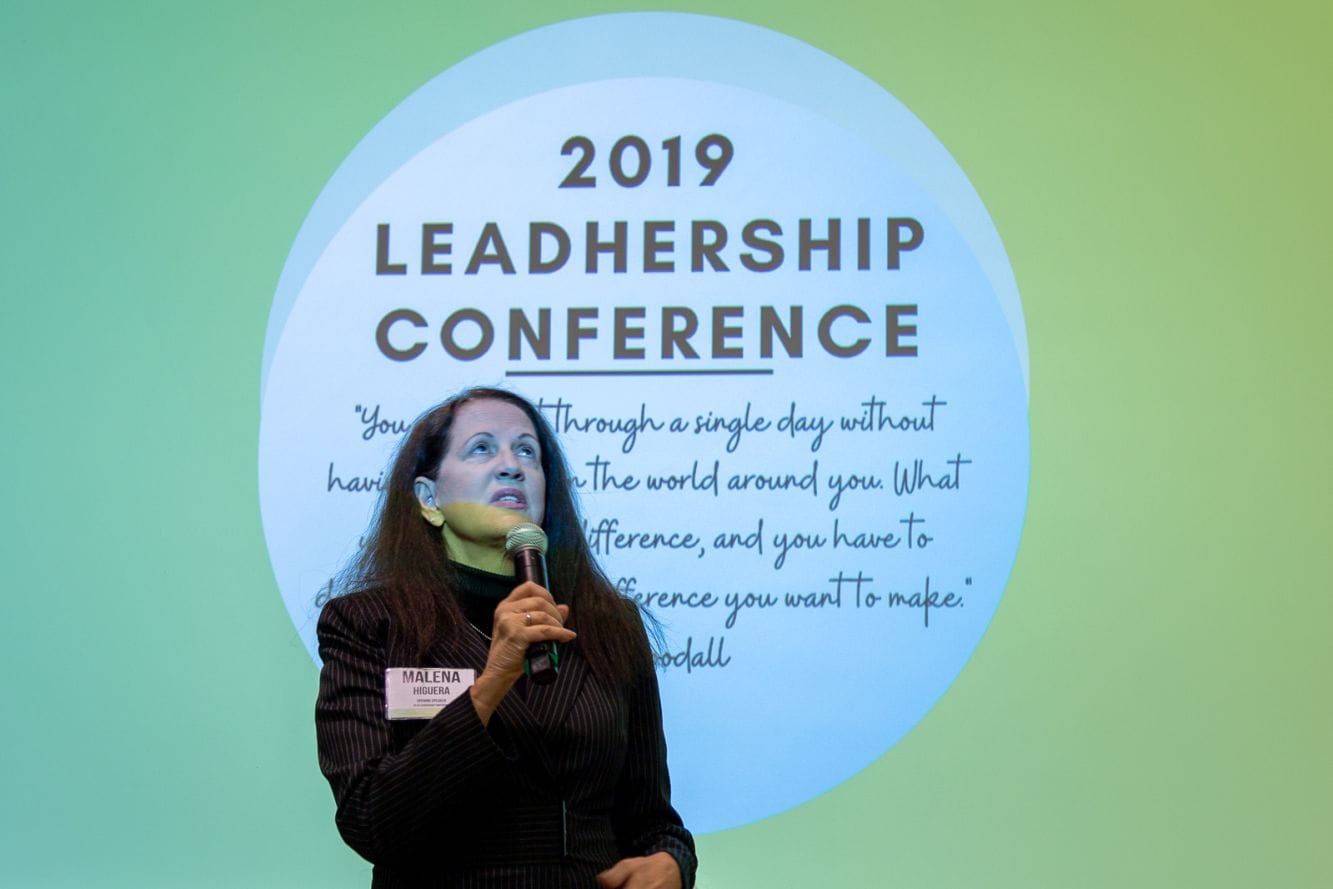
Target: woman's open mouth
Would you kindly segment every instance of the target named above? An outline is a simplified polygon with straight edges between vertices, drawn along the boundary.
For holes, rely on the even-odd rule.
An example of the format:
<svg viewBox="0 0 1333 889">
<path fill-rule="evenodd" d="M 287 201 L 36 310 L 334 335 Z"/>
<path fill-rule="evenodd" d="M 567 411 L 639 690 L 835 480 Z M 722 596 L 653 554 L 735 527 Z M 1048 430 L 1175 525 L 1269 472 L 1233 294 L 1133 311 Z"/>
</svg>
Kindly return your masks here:
<svg viewBox="0 0 1333 889">
<path fill-rule="evenodd" d="M 526 509 L 527 505 L 527 501 L 522 492 L 516 489 L 505 488 L 498 491 L 492 496 L 491 504 L 500 507 L 514 509 Z"/>
</svg>

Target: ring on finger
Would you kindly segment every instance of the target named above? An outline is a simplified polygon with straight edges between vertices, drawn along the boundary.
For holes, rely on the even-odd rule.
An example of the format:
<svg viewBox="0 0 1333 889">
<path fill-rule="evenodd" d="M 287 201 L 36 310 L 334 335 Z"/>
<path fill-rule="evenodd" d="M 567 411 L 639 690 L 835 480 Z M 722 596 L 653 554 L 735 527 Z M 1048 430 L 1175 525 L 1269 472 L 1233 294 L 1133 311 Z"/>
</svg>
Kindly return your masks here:
<svg viewBox="0 0 1333 889">
<path fill-rule="evenodd" d="M 524 619 L 525 617 L 525 626 L 530 626 L 532 623 L 532 616 L 531 612 L 525 612 Z"/>
</svg>

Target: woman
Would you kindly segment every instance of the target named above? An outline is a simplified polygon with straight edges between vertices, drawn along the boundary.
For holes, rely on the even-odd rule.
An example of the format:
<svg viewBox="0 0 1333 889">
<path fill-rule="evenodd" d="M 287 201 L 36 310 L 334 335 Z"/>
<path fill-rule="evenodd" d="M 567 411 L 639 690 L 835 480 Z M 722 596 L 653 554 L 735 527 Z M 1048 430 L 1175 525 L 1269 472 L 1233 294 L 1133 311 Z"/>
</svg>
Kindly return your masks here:
<svg viewBox="0 0 1333 889">
<path fill-rule="evenodd" d="M 659 700 L 651 652 L 637 608 L 618 594 L 593 562 L 573 502 L 569 472 L 548 423 L 530 403 L 503 390 L 473 388 L 419 417 L 395 457 L 383 498 L 362 550 L 342 578 L 342 592 L 324 607 L 317 630 L 323 666 L 316 715 L 320 765 L 335 794 L 339 832 L 352 848 L 375 865 L 372 887 L 600 887 L 604 889 L 691 889 L 696 863 L 692 838 L 671 805 Z M 417 668 L 441 668 L 446 679 L 471 669 L 476 680 L 430 718 L 389 719 L 387 687 Z M 549 590 L 530 582 L 516 584 L 500 543 L 503 531 L 518 519 L 540 524 L 547 532 Z M 522 666 L 529 644 L 554 641 L 559 651 L 559 677 L 549 686 L 529 682 Z"/>
</svg>

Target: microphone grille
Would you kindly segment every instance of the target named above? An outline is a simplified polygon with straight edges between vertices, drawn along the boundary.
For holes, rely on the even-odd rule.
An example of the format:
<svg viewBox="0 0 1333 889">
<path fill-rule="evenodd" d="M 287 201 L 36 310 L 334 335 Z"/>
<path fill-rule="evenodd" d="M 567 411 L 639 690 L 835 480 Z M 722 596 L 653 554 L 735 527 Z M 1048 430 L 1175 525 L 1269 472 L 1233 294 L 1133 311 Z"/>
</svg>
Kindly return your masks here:
<svg viewBox="0 0 1333 889">
<path fill-rule="evenodd" d="M 509 530 L 506 536 L 505 545 L 505 552 L 511 555 L 520 549 L 527 548 L 536 548 L 541 554 L 545 555 L 548 543 L 546 533 L 536 524 L 524 522 L 516 525 Z"/>
</svg>

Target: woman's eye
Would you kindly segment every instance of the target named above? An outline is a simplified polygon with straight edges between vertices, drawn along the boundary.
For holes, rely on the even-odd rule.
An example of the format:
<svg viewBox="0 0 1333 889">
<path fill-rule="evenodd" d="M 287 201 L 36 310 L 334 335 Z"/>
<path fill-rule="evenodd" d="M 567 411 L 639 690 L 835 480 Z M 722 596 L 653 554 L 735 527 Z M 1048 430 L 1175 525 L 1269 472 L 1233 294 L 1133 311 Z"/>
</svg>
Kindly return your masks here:
<svg viewBox="0 0 1333 889">
<path fill-rule="evenodd" d="M 483 441 L 474 444 L 471 449 L 471 453 L 484 454 L 490 452 L 491 448 L 490 443 Z"/>
<path fill-rule="evenodd" d="M 535 458 L 536 454 L 536 448 L 530 445 L 520 445 L 516 448 L 516 452 L 521 456 L 526 457 Z"/>
</svg>

